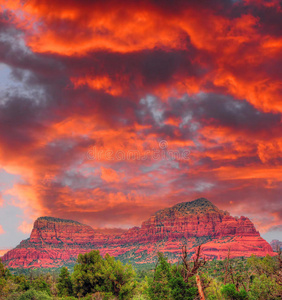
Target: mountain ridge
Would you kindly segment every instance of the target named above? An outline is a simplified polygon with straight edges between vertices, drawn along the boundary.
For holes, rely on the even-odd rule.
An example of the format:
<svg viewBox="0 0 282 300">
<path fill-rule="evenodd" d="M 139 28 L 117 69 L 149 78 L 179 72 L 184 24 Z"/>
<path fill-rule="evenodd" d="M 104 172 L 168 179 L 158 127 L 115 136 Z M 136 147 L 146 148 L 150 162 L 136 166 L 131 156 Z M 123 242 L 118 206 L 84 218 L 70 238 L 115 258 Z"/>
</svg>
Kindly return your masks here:
<svg viewBox="0 0 282 300">
<path fill-rule="evenodd" d="M 86 225 L 82 223 L 74 220 L 61 218 L 58 218 L 50 216 L 40 216 L 42 217 L 38 217 L 35 221 L 45 220 L 48 221 L 66 222 L 67 223 L 74 223 L 82 225 Z"/>
<path fill-rule="evenodd" d="M 220 212 L 224 214 L 227 213 L 219 209 L 211 202 L 205 198 L 201 197 L 203 198 L 199 198 L 192 201 L 182 202 L 178 203 L 171 207 L 166 208 L 158 211 L 151 216 L 155 216 L 162 215 L 166 212 L 169 212 L 176 211 L 180 214 L 187 215 L 191 213 L 191 214 L 198 213 L 204 213 L 208 211 L 216 212 Z"/>
<path fill-rule="evenodd" d="M 108 253 L 123 261 L 131 260 L 137 263 L 143 263 L 154 262 L 158 251 L 164 252 L 172 261 L 176 261 L 181 251 L 181 246 L 185 243 L 191 255 L 197 246 L 202 244 L 203 253 L 210 258 L 222 259 L 227 256 L 229 247 L 231 251 L 231 257 L 249 256 L 255 254 L 262 256 L 267 254 L 274 255 L 271 247 L 260 235 L 250 220 L 246 217 L 234 218 L 227 212 L 220 210 L 206 198 L 199 198 L 193 201 L 179 203 L 171 207 L 158 211 L 138 227 L 134 227 L 119 233 L 110 233 L 104 234 L 102 230 L 96 230 L 89 226 L 76 221 L 45 216 L 36 219 L 29 239 L 22 241 L 16 248 L 11 250 L 3 256 L 3 260 L 8 266 L 28 268 L 41 267 L 57 267 L 70 262 L 74 262 L 79 253 L 85 253 L 97 248 L 103 254 Z"/>
<path fill-rule="evenodd" d="M 184 212 L 185 212 L 185 209 L 190 211 L 183 215 L 185 215 L 192 213 L 199 212 L 199 210 L 194 210 L 193 208 L 198 207 L 207 209 L 208 207 L 213 208 L 213 211 L 217 212 L 221 212 L 225 214 L 230 214 L 227 212 L 219 209 L 211 202 L 205 198 L 201 197 L 191 201 L 186 201 L 178 203 L 170 207 L 159 210 L 152 214 L 151 217 L 153 216 L 160 215 L 158 214 L 163 215 L 163 212 L 175 210 L 177 208 L 181 208 L 181 209 L 177 211 Z M 42 220 L 60 222 L 70 223 L 74 223 L 80 225 L 91 226 L 71 219 L 60 218 L 49 216 L 42 216 L 37 218 L 34 222 Z M 101 231 L 106 230 L 118 230 L 122 231 L 127 229 L 115 228 L 93 228 L 93 230 Z M 139 226 L 135 226 L 131 228 L 140 228 Z M 189 209 L 192 208 L 192 210 Z M 203 210 L 202 213 L 204 213 Z"/>
<path fill-rule="evenodd" d="M 275 239 L 270 242 L 270 246 L 272 247 L 273 251 L 277 251 L 282 250 L 282 241 Z"/>
</svg>

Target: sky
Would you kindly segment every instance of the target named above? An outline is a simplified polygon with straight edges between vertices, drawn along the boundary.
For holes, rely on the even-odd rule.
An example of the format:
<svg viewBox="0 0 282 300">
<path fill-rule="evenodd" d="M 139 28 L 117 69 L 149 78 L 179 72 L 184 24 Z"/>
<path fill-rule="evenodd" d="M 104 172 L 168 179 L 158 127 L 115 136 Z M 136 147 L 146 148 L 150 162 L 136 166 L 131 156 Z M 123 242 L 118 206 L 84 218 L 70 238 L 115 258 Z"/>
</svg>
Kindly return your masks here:
<svg viewBox="0 0 282 300">
<path fill-rule="evenodd" d="M 235 216 L 245 215 L 253 221 L 256 227 L 267 240 L 282 239 L 282 128 L 281 71 L 282 21 L 281 0 L 217 0 L 213 1 L 155 0 L 136 1 L 112 0 L 98 1 L 76 0 L 3 0 L 0 7 L 0 249 L 12 248 L 29 235 L 34 221 L 39 216 L 51 216 L 76 220 L 94 227 L 114 227 L 127 228 L 139 225 L 157 210 L 182 202 L 204 197 Z"/>
</svg>

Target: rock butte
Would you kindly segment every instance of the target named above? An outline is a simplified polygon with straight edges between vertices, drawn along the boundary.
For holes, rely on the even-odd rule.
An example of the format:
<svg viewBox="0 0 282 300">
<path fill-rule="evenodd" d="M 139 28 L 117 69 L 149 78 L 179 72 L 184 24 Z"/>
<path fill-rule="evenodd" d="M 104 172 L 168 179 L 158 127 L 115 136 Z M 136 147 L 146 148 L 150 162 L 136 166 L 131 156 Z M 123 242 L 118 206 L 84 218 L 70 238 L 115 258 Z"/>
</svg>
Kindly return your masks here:
<svg viewBox="0 0 282 300">
<path fill-rule="evenodd" d="M 258 256 L 275 255 L 271 247 L 260 235 L 250 220 L 243 216 L 239 218 L 233 217 L 227 212 L 219 209 L 206 199 L 202 198 L 189 202 L 184 202 L 157 212 L 153 215 L 139 227 L 134 227 L 119 234 L 114 233 L 110 231 L 96 230 L 88 226 L 75 221 L 46 217 L 41 217 L 36 220 L 29 239 L 23 241 L 15 248 L 6 253 L 2 259 L 9 267 L 20 268 L 57 267 L 67 263 L 75 262 L 78 254 L 88 252 L 94 249 L 99 249 L 102 255 L 108 253 L 123 261 L 129 261 L 137 263 L 153 263 L 158 252 L 163 252 L 173 262 L 177 261 L 181 252 L 181 245 L 186 244 L 192 256 L 198 245 L 202 244 L 203 254 L 211 258 L 222 259 L 226 257 L 230 247 L 230 257 L 247 257 L 253 254 Z"/>
<path fill-rule="evenodd" d="M 282 250 L 282 241 L 276 240 L 272 240 L 270 243 L 271 246 L 274 251 L 278 251 L 279 249 Z"/>
</svg>

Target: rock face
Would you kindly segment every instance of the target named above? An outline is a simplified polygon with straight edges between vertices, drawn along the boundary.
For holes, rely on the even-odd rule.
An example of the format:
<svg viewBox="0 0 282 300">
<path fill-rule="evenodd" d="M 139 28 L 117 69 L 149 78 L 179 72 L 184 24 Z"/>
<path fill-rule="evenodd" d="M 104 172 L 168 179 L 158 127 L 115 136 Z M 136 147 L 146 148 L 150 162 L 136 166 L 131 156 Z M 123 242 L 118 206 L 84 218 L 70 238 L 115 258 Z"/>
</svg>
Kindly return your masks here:
<svg viewBox="0 0 282 300">
<path fill-rule="evenodd" d="M 185 244 L 192 255 L 198 245 L 202 244 L 203 254 L 211 258 L 223 259 L 227 256 L 229 247 L 231 257 L 249 256 L 253 254 L 264 257 L 266 254 L 275 255 L 270 245 L 262 238 L 250 220 L 246 217 L 234 218 L 228 212 L 220 210 L 206 199 L 201 198 L 193 201 L 181 203 L 169 208 L 157 212 L 153 215 L 139 227 L 135 227 L 118 233 L 107 230 L 95 230 L 88 226 L 75 221 L 46 217 L 42 217 L 36 220 L 30 238 L 21 242 L 17 247 L 4 255 L 2 259 L 9 267 L 33 268 L 38 267 L 57 267 L 67 263 L 75 262 L 78 254 L 88 252 L 94 249 L 99 249 L 102 255 L 108 253 L 124 261 L 129 260 L 136 263 L 145 263 L 154 262 L 158 252 L 163 252 L 173 261 L 177 261 L 181 252 L 181 246 Z"/>
<path fill-rule="evenodd" d="M 282 250 L 282 241 L 277 240 L 273 240 L 270 242 L 271 248 L 272 246 L 273 251 L 278 251 L 279 249 Z"/>
</svg>

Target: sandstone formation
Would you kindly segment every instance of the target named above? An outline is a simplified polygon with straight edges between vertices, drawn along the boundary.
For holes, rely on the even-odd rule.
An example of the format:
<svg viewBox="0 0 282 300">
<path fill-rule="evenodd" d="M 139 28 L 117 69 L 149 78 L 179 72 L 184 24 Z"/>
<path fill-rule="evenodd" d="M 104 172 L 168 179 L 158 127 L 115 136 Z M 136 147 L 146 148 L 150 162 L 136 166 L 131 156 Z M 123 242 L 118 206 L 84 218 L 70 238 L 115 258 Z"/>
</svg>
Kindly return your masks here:
<svg viewBox="0 0 282 300">
<path fill-rule="evenodd" d="M 273 251 L 278 251 L 279 249 L 282 250 L 282 241 L 277 240 L 273 240 L 270 242 L 271 248 L 272 246 Z"/>
<path fill-rule="evenodd" d="M 231 257 L 245 257 L 255 254 L 259 256 L 274 255 L 272 248 L 260 235 L 250 220 L 246 217 L 234 218 L 227 212 L 221 210 L 203 197 L 194 201 L 181 203 L 169 208 L 157 212 L 153 215 L 139 227 L 134 227 L 128 230 L 117 233 L 106 230 L 96 230 L 88 226 L 75 221 L 46 217 L 38 218 L 35 222 L 30 238 L 21 242 L 17 247 L 4 255 L 3 260 L 8 266 L 14 268 L 21 267 L 25 268 L 44 267 L 57 267 L 67 263 L 74 263 L 79 253 L 84 253 L 94 249 L 99 249 L 101 254 L 109 253 L 123 261 L 130 261 L 136 264 L 154 262 L 157 252 L 163 252 L 173 261 L 178 260 L 182 244 L 187 245 L 192 256 L 198 245 L 202 244 L 203 254 L 211 258 L 224 259 L 230 249 Z"/>
</svg>

